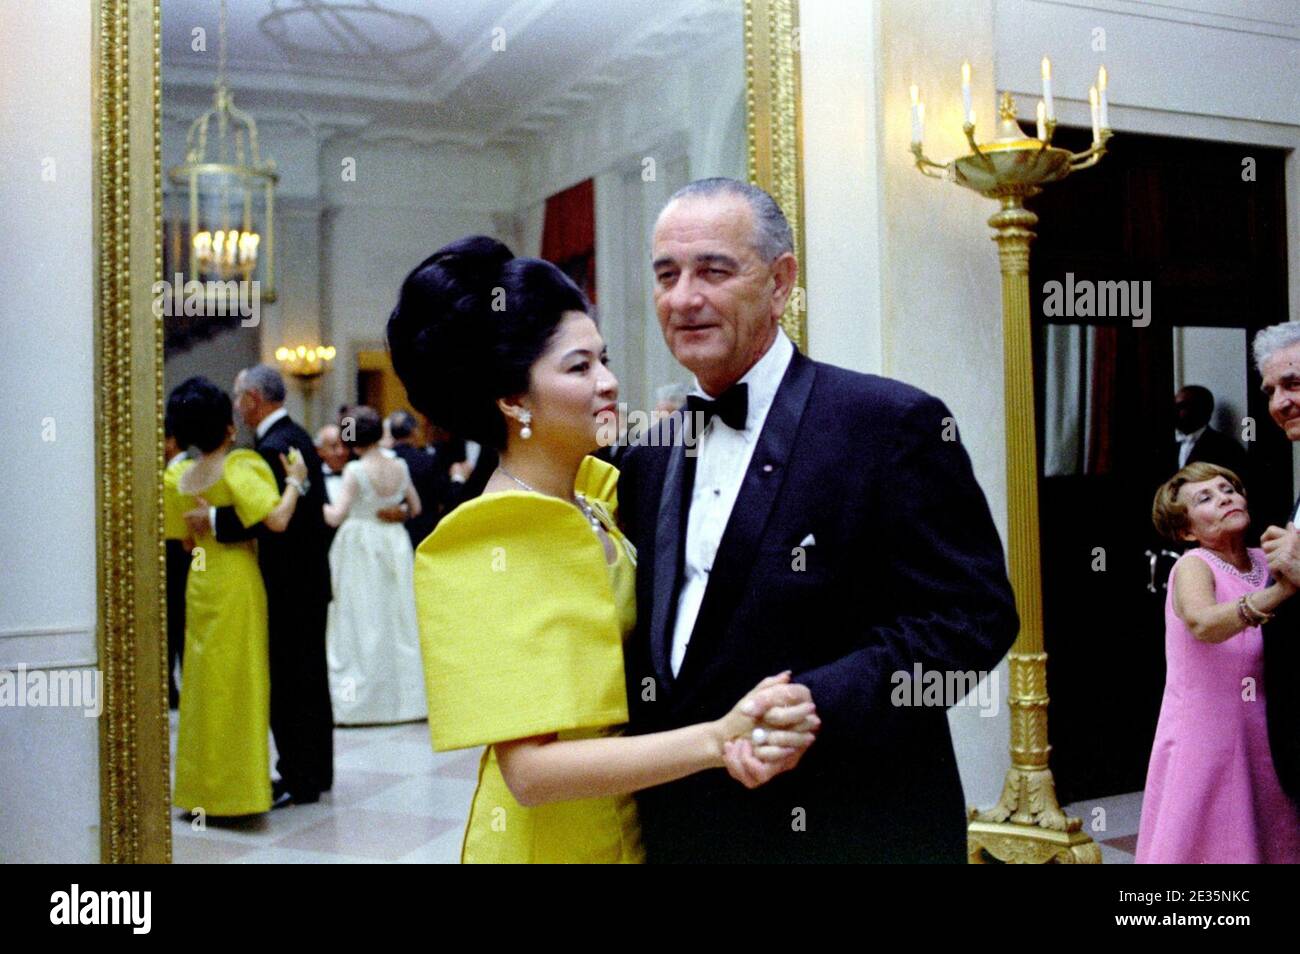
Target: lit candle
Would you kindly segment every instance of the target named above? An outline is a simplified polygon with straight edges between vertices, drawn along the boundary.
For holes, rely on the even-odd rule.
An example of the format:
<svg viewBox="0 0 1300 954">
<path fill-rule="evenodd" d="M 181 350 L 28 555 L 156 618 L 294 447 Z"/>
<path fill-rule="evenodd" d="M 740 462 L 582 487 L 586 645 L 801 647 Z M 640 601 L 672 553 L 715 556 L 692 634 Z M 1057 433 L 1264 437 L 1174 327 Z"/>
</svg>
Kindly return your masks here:
<svg viewBox="0 0 1300 954">
<path fill-rule="evenodd" d="M 1037 122 L 1037 138 L 1043 142 L 1047 142 L 1046 117 L 1045 104 L 1041 99 L 1037 104 L 1036 112 Z"/>
<path fill-rule="evenodd" d="M 1097 88 L 1099 93 L 1100 128 L 1109 130 L 1107 84 L 1107 73 L 1103 64 L 1099 68 Z"/>
<path fill-rule="evenodd" d="M 911 109 L 912 144 L 920 144 L 923 139 L 923 105 L 919 100 L 919 91 L 917 85 L 913 84 L 910 87 Z"/>
<path fill-rule="evenodd" d="M 1045 114 L 1047 119 L 1051 120 L 1055 119 L 1050 60 L 1044 55 L 1041 64 L 1043 91 L 1043 100 L 1045 104 Z"/>
<path fill-rule="evenodd" d="M 1099 99 L 1097 87 L 1095 85 L 1090 87 L 1089 92 L 1089 97 L 1091 112 L 1091 118 L 1094 143 L 1100 142 L 1100 128 L 1099 105 Z"/>
<path fill-rule="evenodd" d="M 973 125 L 974 121 L 974 114 L 972 106 L 971 75 L 971 68 L 969 62 L 963 62 L 962 69 L 962 90 L 964 114 L 967 118 L 968 122 Z"/>
</svg>

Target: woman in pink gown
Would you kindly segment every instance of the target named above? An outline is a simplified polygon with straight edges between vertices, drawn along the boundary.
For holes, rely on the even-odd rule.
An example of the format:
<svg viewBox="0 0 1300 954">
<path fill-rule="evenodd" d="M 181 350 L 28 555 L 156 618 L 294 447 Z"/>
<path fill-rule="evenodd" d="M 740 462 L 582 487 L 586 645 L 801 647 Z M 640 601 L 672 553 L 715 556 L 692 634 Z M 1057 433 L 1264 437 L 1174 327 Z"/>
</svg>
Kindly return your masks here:
<svg viewBox="0 0 1300 954">
<path fill-rule="evenodd" d="M 1137 863 L 1300 863 L 1300 812 L 1283 791 L 1274 768 L 1267 735 L 1261 625 L 1296 589 L 1284 581 L 1270 583 L 1264 551 L 1245 546 L 1250 520 L 1241 483 L 1234 473 L 1212 464 L 1194 463 L 1182 469 L 1157 492 L 1152 513 L 1157 529 L 1173 540 L 1200 544 L 1183 555 L 1171 572 L 1165 609 L 1167 678 L 1144 794 L 1136 854 Z"/>
</svg>

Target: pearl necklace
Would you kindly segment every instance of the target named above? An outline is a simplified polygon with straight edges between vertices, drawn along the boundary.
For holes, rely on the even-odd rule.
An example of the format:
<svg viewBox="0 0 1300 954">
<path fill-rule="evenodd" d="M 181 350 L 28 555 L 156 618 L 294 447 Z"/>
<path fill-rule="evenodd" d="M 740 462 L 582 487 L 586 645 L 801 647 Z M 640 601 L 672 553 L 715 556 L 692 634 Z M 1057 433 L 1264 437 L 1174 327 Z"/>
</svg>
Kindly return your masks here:
<svg viewBox="0 0 1300 954">
<path fill-rule="evenodd" d="M 575 494 L 570 502 L 574 503 L 587 519 L 593 531 L 598 533 L 602 528 L 601 522 L 590 506 L 580 494 Z M 498 469 L 506 476 L 528 491 L 548 496 L 514 474 L 502 464 L 498 462 Z"/>
</svg>

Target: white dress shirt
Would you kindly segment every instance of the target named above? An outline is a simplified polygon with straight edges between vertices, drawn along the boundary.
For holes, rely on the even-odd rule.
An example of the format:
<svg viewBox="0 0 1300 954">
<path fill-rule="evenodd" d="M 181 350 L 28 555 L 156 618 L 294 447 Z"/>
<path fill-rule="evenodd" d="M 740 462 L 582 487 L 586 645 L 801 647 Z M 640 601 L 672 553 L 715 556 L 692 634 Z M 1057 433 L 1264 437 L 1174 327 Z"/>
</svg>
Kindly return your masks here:
<svg viewBox="0 0 1300 954">
<path fill-rule="evenodd" d="M 1179 469 L 1185 466 L 1195 444 L 1205 432 L 1207 426 L 1203 426 L 1191 434 L 1185 434 L 1180 431 L 1175 430 L 1175 437 L 1180 442 L 1179 459 Z"/>
<path fill-rule="evenodd" d="M 701 436 L 697 448 L 696 471 L 687 524 L 683 584 L 677 603 L 671 650 L 671 665 L 674 676 L 679 673 L 704 596 L 717 552 L 767 416 L 794 352 L 794 345 L 783 331 L 778 330 L 775 341 L 768 350 L 739 381 L 748 385 L 748 404 L 745 430 L 736 431 L 715 416 Z M 696 379 L 690 393 L 707 397 Z"/>
<path fill-rule="evenodd" d="M 328 464 L 322 463 L 322 476 L 327 502 L 332 504 L 336 503 L 340 494 L 343 480 L 342 474 L 334 472 Z"/>
</svg>

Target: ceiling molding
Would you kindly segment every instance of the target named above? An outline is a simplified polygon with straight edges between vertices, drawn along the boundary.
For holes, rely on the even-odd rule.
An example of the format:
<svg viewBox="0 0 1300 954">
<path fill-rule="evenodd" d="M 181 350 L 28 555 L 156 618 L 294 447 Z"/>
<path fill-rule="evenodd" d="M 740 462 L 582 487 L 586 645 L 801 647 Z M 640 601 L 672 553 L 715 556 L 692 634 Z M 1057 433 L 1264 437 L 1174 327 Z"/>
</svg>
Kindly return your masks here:
<svg viewBox="0 0 1300 954">
<path fill-rule="evenodd" d="M 656 16 L 641 19 L 642 29 L 611 31 L 618 43 L 598 42 L 592 49 L 608 51 L 593 57 L 555 82 L 535 88 L 525 82 L 507 95 L 505 112 L 475 128 L 459 109 L 454 118 L 463 125 L 438 131 L 438 107 L 492 66 L 499 53 L 493 49 L 490 32 L 483 33 L 483 42 L 465 42 L 483 28 L 470 23 L 460 26 L 461 54 L 423 86 L 413 86 L 394 74 L 338 75 L 324 56 L 316 74 L 299 62 L 272 63 L 267 59 L 229 67 L 230 85 L 236 102 L 254 115 L 260 125 L 306 130 L 319 141 L 352 138 L 365 143 L 455 144 L 471 148 L 524 146 L 564 122 L 584 113 L 615 91 L 640 79 L 651 66 L 686 49 L 693 56 L 720 43 L 732 27 L 740 30 L 733 4 L 720 1 L 693 8 L 680 0 L 660 0 Z M 170 120 L 188 110 L 192 117 L 210 104 L 215 70 L 173 57 L 164 61 L 165 117 Z M 563 0 L 515 0 L 492 19 L 492 29 L 504 29 L 508 49 L 518 44 L 563 5 Z M 285 109 L 285 101 L 303 104 L 300 109 Z"/>
<path fill-rule="evenodd" d="M 1170 2 L 1166 0 L 1072 0 L 1026 0 L 1026 2 L 1086 10 L 1093 13 L 1105 13 L 1265 36 L 1294 41 L 1300 39 L 1300 14 L 1290 22 L 1233 14 L 1219 13 L 1182 2 Z"/>
<path fill-rule="evenodd" d="M 522 132 L 542 130 L 554 120 L 572 114 L 577 107 L 594 99 L 596 93 L 623 86 L 636 79 L 640 66 L 663 58 L 691 40 L 716 33 L 721 8 L 711 7 L 687 20 L 651 21 L 645 29 L 632 33 L 606 57 L 593 61 L 591 73 L 571 75 L 511 111 L 483 134 L 485 144 Z M 573 105 L 566 109 L 562 104 L 570 100 Z"/>
</svg>

